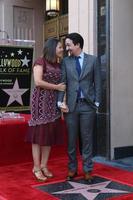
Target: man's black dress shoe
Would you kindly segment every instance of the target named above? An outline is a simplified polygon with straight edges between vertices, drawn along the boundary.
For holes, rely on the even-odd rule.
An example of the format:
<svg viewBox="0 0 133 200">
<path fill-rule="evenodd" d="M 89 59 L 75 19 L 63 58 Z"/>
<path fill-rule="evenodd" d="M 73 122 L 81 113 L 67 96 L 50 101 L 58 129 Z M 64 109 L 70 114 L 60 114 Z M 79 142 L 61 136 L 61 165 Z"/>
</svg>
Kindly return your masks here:
<svg viewBox="0 0 133 200">
<path fill-rule="evenodd" d="M 84 176 L 84 180 L 90 184 L 92 184 L 94 179 L 91 175 L 91 173 L 90 172 L 86 172 Z"/>
<path fill-rule="evenodd" d="M 73 178 L 77 176 L 77 172 L 75 171 L 68 171 L 68 174 L 66 180 L 69 181 L 73 179 Z"/>
</svg>

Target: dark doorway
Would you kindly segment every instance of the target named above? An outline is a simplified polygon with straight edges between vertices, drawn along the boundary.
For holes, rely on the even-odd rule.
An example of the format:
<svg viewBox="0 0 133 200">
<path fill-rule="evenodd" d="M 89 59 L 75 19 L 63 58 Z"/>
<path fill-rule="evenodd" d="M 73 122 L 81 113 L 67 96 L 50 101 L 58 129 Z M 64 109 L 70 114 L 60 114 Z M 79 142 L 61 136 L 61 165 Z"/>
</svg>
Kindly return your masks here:
<svg viewBox="0 0 133 200">
<path fill-rule="evenodd" d="M 97 0 L 97 35 L 98 41 L 97 45 L 98 57 L 101 69 L 102 79 L 102 102 L 99 111 L 96 116 L 95 136 L 94 137 L 94 151 L 95 155 L 98 155 L 103 156 L 109 159 L 110 157 L 110 94 L 110 80 L 109 76 L 110 78 L 109 54 L 109 37 L 110 39 L 109 32 L 109 0 Z"/>
</svg>

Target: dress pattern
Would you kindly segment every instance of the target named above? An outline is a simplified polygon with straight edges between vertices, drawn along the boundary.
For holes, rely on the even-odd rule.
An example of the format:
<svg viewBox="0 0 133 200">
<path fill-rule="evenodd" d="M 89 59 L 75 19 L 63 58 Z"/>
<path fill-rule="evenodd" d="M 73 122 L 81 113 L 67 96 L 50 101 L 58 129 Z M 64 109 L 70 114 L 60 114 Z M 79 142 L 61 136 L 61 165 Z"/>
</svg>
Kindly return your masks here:
<svg viewBox="0 0 133 200">
<path fill-rule="evenodd" d="M 31 100 L 31 118 L 29 122 L 29 129 L 27 137 L 27 141 L 34 143 L 36 143 L 42 145 L 50 145 L 59 144 L 63 142 L 61 126 L 60 115 L 60 111 L 57 106 L 57 92 L 56 90 L 46 89 L 38 87 L 35 87 L 33 90 Z M 58 63 L 52 64 L 47 63 L 47 62 L 44 58 L 40 58 L 35 62 L 33 68 L 35 65 L 39 65 L 43 66 L 43 80 L 50 83 L 57 84 L 60 82 L 61 75 L 60 66 Z"/>
</svg>

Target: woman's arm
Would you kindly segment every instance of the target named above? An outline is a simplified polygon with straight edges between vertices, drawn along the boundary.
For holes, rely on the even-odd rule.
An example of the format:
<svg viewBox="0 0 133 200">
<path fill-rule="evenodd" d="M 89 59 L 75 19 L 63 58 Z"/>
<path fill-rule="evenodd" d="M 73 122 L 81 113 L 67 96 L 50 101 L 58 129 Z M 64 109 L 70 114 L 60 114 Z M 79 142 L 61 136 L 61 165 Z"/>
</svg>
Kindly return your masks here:
<svg viewBox="0 0 133 200">
<path fill-rule="evenodd" d="M 65 85 L 64 83 L 56 84 L 49 83 L 45 81 L 42 79 L 43 75 L 43 66 L 39 65 L 35 65 L 33 69 L 33 73 L 35 85 L 38 87 L 45 88 L 45 89 L 49 89 L 61 91 L 64 91 L 66 86 Z"/>
</svg>

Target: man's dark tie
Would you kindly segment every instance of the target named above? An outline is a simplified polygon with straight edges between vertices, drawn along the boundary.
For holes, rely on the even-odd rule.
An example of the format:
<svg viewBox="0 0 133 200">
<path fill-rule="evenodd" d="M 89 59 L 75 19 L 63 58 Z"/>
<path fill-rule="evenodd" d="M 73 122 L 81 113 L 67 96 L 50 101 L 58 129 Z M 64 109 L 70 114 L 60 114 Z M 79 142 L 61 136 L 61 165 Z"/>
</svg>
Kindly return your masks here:
<svg viewBox="0 0 133 200">
<path fill-rule="evenodd" d="M 79 77 L 80 77 L 81 72 L 81 68 L 79 60 L 80 56 L 76 56 L 78 57 L 75 57 L 76 63 L 76 69 L 78 73 Z M 78 91 L 78 95 L 77 98 L 80 98 L 81 96 L 81 88 L 79 87 Z"/>
<path fill-rule="evenodd" d="M 81 68 L 79 60 L 80 56 L 76 56 L 78 57 L 75 57 L 76 63 L 76 70 L 77 70 L 79 77 L 81 73 Z"/>
</svg>

